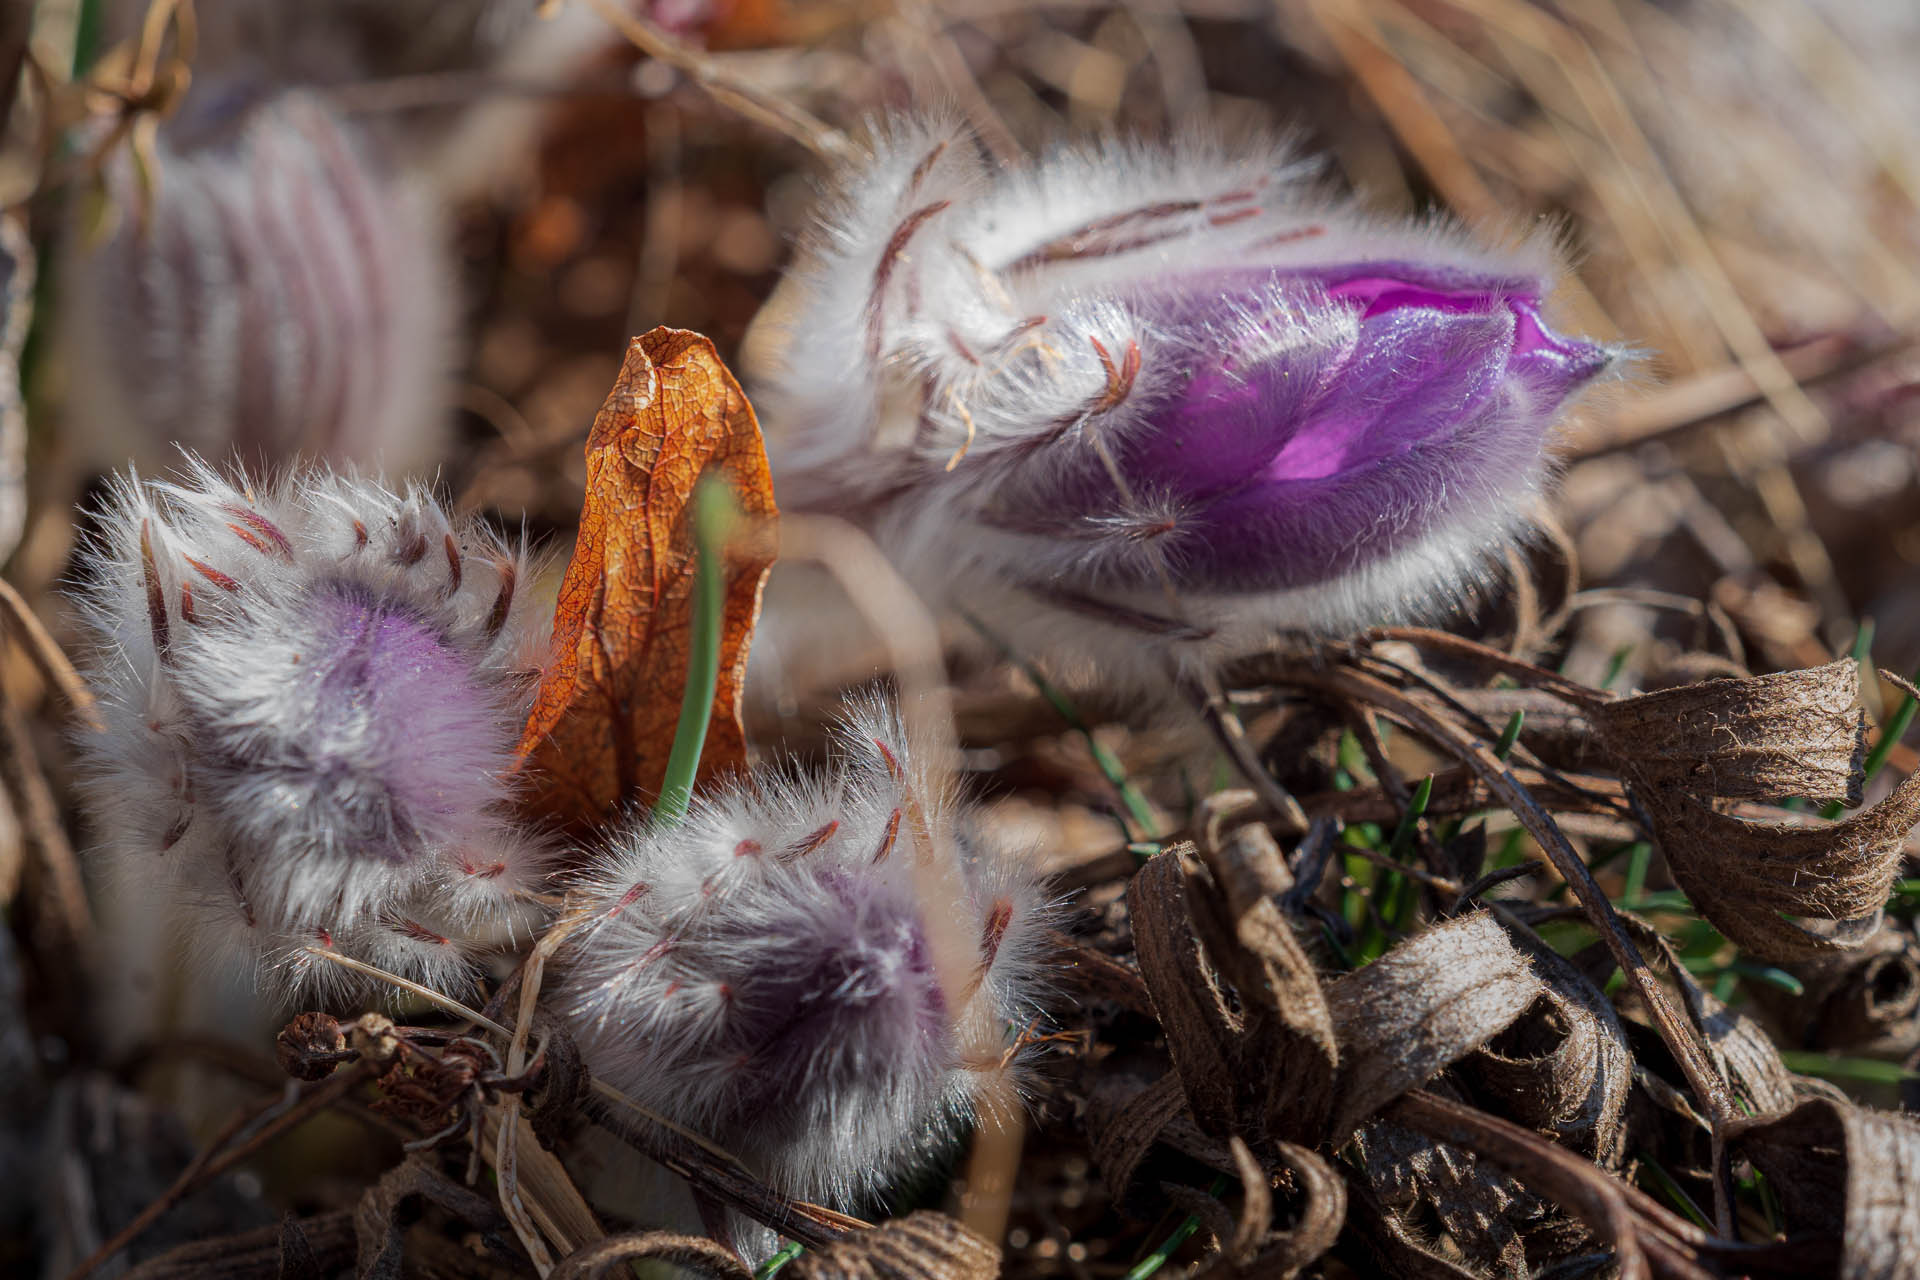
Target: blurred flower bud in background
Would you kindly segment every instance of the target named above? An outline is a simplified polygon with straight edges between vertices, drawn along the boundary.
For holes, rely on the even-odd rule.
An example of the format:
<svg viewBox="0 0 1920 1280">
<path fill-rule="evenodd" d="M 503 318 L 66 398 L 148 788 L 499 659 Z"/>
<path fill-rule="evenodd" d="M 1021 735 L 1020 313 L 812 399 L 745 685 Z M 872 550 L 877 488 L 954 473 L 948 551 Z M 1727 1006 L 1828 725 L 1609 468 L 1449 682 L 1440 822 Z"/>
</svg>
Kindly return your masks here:
<svg viewBox="0 0 1920 1280">
<path fill-rule="evenodd" d="M 1203 661 L 1260 647 L 1282 630 L 1326 634 L 1432 612 L 1459 599 L 1520 531 L 1549 472 L 1548 436 L 1565 403 L 1615 363 L 1618 352 L 1556 333 L 1541 315 L 1555 274 L 1550 247 L 1536 240 L 1506 253 L 1478 248 L 1445 226 L 1375 220 L 1316 194 L 1299 165 L 1269 147 L 1125 144 L 1065 147 L 1028 166 L 990 167 L 969 136 L 940 120 L 897 124 L 843 181 L 753 344 L 755 386 L 783 506 L 848 514 L 866 523 L 919 589 L 940 605 L 964 607 L 1035 657 L 1096 657 L 1107 677 L 1152 679 L 1168 659 Z"/>
<path fill-rule="evenodd" d="M 420 190 L 382 167 L 353 128 L 315 97 L 294 92 L 238 111 L 216 109 L 179 116 L 163 128 L 149 187 L 128 150 L 118 149 L 106 167 L 104 201 L 80 200 L 63 273 L 61 354 L 69 387 L 69 434 L 104 465 L 168 465 L 176 442 L 213 456 L 235 454 L 249 465 L 273 465 L 301 456 L 407 474 L 436 466 L 443 446 L 457 289 L 446 264 L 437 218 Z"/>
</svg>

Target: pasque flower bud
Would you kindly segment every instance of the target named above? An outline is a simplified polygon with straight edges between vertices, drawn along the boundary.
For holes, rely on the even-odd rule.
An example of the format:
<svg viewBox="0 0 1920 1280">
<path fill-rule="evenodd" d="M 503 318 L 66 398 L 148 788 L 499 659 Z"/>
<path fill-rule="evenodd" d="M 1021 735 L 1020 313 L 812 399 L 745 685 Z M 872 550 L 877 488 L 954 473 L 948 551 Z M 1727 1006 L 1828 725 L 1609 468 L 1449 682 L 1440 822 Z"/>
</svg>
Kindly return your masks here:
<svg viewBox="0 0 1920 1280">
<path fill-rule="evenodd" d="M 1129 655 L 1158 666 L 1169 651 L 1196 661 L 1258 646 L 1283 629 L 1325 634 L 1426 610 L 1455 596 L 1516 532 L 1548 471 L 1547 435 L 1564 403 L 1615 363 L 1616 351 L 1556 333 L 1541 315 L 1554 269 L 1547 245 L 1484 251 L 1442 226 L 1381 221 L 1319 196 L 1282 154 L 1207 144 L 1066 146 L 1035 163 L 996 169 L 950 124 L 906 122 L 881 138 L 835 198 L 757 334 L 755 399 L 767 426 L 782 506 L 856 513 L 929 596 L 980 613 L 1038 652 L 1100 656 L 1104 676 L 1125 678 Z"/>
<path fill-rule="evenodd" d="M 271 985 L 290 988 L 339 976 L 309 950 L 327 947 L 448 990 L 463 984 L 472 945 L 537 921 L 527 896 L 542 883 L 540 848 L 508 820 L 506 775 L 527 699 L 541 621 L 524 603 L 525 556 L 481 527 L 453 519 L 431 498 L 318 471 L 251 490 L 195 462 L 179 484 L 120 479 L 99 516 L 99 532 L 84 565 L 79 597 L 98 648 L 91 666 L 106 727 L 84 739 L 100 862 L 154 910 L 180 912 L 192 943 L 217 955 L 238 952 L 259 962 Z"/>
<path fill-rule="evenodd" d="M 62 336 L 71 414 L 104 463 L 167 465 L 177 441 L 213 456 L 233 453 L 251 465 L 281 465 L 299 456 L 385 468 L 394 475 L 437 464 L 448 399 L 454 290 L 435 218 L 421 190 L 381 167 L 364 138 L 316 97 L 290 92 L 240 111 L 211 108 L 167 122 L 147 186 L 126 147 L 116 151 L 105 169 L 105 205 L 79 202 L 91 214 L 76 221 L 61 286 Z"/>
<path fill-rule="evenodd" d="M 780 769 L 759 772 L 737 788 L 699 798 L 681 824 L 638 829 L 617 839 L 578 888 L 584 922 L 570 939 L 552 984 L 592 1072 L 640 1102 L 722 1144 L 786 1193 L 851 1207 L 867 1204 L 901 1175 L 941 1153 L 1009 1071 L 1017 1071 L 1035 1009 L 1044 905 L 1029 871 L 973 837 L 962 804 L 935 791 L 905 746 L 898 717 L 882 704 L 855 707 L 842 733 L 843 756 L 823 780 Z"/>
</svg>

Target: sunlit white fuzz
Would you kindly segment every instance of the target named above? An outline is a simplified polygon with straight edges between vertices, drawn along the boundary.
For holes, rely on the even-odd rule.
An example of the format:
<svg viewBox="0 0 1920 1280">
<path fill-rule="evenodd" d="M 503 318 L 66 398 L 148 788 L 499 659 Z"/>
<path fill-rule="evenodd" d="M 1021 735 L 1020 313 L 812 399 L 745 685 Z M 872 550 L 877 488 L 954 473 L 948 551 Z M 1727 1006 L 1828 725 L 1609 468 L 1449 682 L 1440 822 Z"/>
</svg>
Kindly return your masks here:
<svg viewBox="0 0 1920 1280">
<path fill-rule="evenodd" d="M 1519 529 L 1548 471 L 1547 436 L 1563 403 L 1612 364 L 1617 352 L 1553 333 L 1540 314 L 1555 272 L 1550 246 L 1537 239 L 1509 252 L 1481 249 L 1445 226 L 1377 220 L 1317 192 L 1298 163 L 1267 145 L 1107 143 L 1061 147 L 1035 163 L 995 167 L 965 131 L 940 119 L 897 122 L 845 176 L 781 294 L 769 305 L 751 347 L 753 383 L 782 505 L 857 517 L 932 601 L 981 614 L 1035 655 L 1096 658 L 1108 683 L 1262 646 L 1282 629 L 1324 634 L 1427 610 L 1457 597 Z"/>
<path fill-rule="evenodd" d="M 869 1205 L 902 1175 L 946 1151 L 975 1111 L 1015 1092 L 1003 1087 L 1020 1067 L 1037 1011 L 1045 910 L 1039 889 L 1021 863 L 973 837 L 964 805 L 934 788 L 906 747 L 899 720 L 885 705 L 854 707 L 841 734 L 841 756 L 823 779 L 770 768 L 733 789 L 699 799 L 681 825 L 639 829 L 619 839 L 577 887 L 585 921 L 564 950 L 556 994 L 595 1076 L 743 1157 L 781 1191 L 850 1208 Z"/>
<path fill-rule="evenodd" d="M 408 474 L 438 464 L 451 388 L 453 311 L 458 291 L 447 266 L 438 217 L 418 185 L 380 162 L 369 139 L 316 96 L 291 92 L 254 105 L 244 85 L 208 83 L 194 99 L 208 105 L 170 120 L 160 132 L 156 167 L 144 176 L 126 147 L 115 151 L 104 172 L 106 201 L 81 201 L 62 275 L 60 332 L 75 436 L 107 466 L 169 464 L 176 441 L 211 455 L 236 454 L 250 465 L 281 465 L 299 456 Z"/>
<path fill-rule="evenodd" d="M 106 725 L 84 739 L 98 860 L 134 900 L 177 914 L 192 945 L 218 959 L 240 953 L 258 963 L 266 984 L 285 990 L 335 982 L 344 971 L 311 955 L 328 948 L 448 991 L 465 985 L 472 948 L 534 926 L 539 912 L 529 898 L 544 882 L 541 848 L 509 822 L 507 771 L 528 698 L 541 621 L 527 603 L 525 554 L 477 524 L 453 518 L 425 491 L 396 492 L 321 470 L 253 489 L 194 461 L 178 483 L 117 480 L 82 569 L 78 597 L 96 644 L 90 670 Z"/>
</svg>

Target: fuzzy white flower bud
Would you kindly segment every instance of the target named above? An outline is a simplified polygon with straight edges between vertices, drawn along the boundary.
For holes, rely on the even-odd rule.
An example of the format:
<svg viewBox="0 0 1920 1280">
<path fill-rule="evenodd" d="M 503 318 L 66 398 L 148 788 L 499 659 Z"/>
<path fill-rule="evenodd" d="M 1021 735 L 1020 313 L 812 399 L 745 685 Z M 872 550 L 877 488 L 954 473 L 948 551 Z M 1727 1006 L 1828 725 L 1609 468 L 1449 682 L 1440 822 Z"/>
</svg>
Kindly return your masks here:
<svg viewBox="0 0 1920 1280">
<path fill-rule="evenodd" d="M 555 992 L 593 1072 L 645 1105 L 720 1142 L 785 1192 L 850 1208 L 870 1202 L 903 1175 L 949 1148 L 966 1120 L 998 1094 L 990 1085 L 1018 1070 L 1037 1007 L 1046 906 L 1029 870 L 974 839 L 964 805 L 936 792 L 905 749 L 902 727 L 890 707 L 865 703 L 853 709 L 842 735 L 843 756 L 824 780 L 768 769 L 736 789 L 701 797 L 680 825 L 639 829 L 618 840 L 579 885 L 587 922 L 564 949 Z"/>
<path fill-rule="evenodd" d="M 452 518 L 424 491 L 395 492 L 323 471 L 253 489 L 232 483 L 196 461 L 180 483 L 116 482 L 82 570 L 81 603 L 97 644 L 91 668 L 107 727 L 85 737 L 90 805 L 103 841 L 94 855 L 131 895 L 181 917 L 193 945 L 212 955 L 255 959 L 270 983 L 288 989 L 339 978 L 310 948 L 330 948 L 447 991 L 466 983 L 471 947 L 538 922 L 528 896 L 543 883 L 541 849 L 509 821 L 507 775 L 543 627 L 525 601 L 526 557 L 482 527 Z"/>
<path fill-rule="evenodd" d="M 1326 634 L 1426 610 L 1454 598 L 1517 533 L 1548 471 L 1546 440 L 1562 404 L 1610 366 L 1618 353 L 1555 333 L 1541 317 L 1554 270 L 1546 244 L 1495 253 L 1439 225 L 1384 222 L 1313 192 L 1296 163 L 1270 147 L 1201 143 L 1062 146 L 1036 162 L 995 168 L 965 132 L 944 120 L 907 120 L 882 136 L 841 186 L 754 340 L 750 387 L 766 428 L 781 505 L 861 518 L 918 589 L 938 605 L 966 607 L 1034 656 L 1093 658 L 1108 685 L 1259 648 L 1284 629 Z"/>
</svg>

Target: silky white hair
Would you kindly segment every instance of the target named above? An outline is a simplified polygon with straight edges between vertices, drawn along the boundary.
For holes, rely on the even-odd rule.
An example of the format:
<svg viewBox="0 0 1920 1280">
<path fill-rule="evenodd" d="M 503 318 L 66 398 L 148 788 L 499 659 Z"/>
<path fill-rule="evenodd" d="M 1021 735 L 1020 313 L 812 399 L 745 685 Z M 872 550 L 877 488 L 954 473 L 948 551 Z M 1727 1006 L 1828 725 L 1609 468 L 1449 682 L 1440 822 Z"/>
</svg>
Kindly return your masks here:
<svg viewBox="0 0 1920 1280">
<path fill-rule="evenodd" d="M 866 154 L 837 178 L 783 288 L 762 312 L 748 343 L 749 387 L 763 421 L 782 506 L 831 512 L 860 521 L 933 606 L 970 612 L 1024 653 L 1056 669 L 1093 668 L 1108 687 L 1163 688 L 1169 668 L 1190 670 L 1265 647 L 1284 631 L 1327 637 L 1381 621 L 1432 614 L 1474 594 L 1524 527 L 1550 468 L 1543 450 L 1495 478 L 1461 460 L 1442 485 L 1497 500 L 1458 500 L 1388 555 L 1287 589 L 1230 591 L 1182 585 L 1163 569 L 1185 535 L 1183 501 L 1146 475 L 1117 476 L 1110 512 L 1061 531 L 1039 497 L 1053 479 L 1152 429 L 1152 414 L 1198 365 L 1224 349 L 1249 354 L 1352 344 L 1360 328 L 1357 306 L 1311 301 L 1275 283 L 1253 308 L 1222 302 L 1206 318 L 1170 325 L 1140 301 L 1230 273 L 1269 268 L 1280 278 L 1338 264 L 1410 262 L 1449 278 L 1518 282 L 1544 295 L 1559 270 L 1550 236 L 1536 233 L 1501 249 L 1481 248 L 1448 224 L 1376 218 L 1321 192 L 1307 165 L 1269 140 L 1234 146 L 1194 136 L 1166 145 L 1116 139 L 1060 145 L 1035 161 L 996 167 L 957 119 L 938 115 L 890 120 L 876 130 Z M 1407 514 L 1381 510 L 1372 516 L 1387 530 Z M 1533 412 L 1517 390 L 1513 414 Z"/>
<path fill-rule="evenodd" d="M 898 1179 L 948 1150 L 977 1110 L 1018 1094 L 995 1086 L 1018 1079 L 1039 1010 L 1047 904 L 1024 860 L 975 836 L 967 805 L 937 789 L 911 752 L 894 708 L 869 699 L 850 706 L 839 739 L 840 756 L 823 778 L 790 767 L 761 769 L 738 785 L 699 797 L 682 823 L 643 825 L 617 838 L 574 885 L 582 925 L 561 952 L 551 986 L 593 1072 L 628 1096 L 734 1151 L 782 1191 L 850 1208 L 870 1205 Z"/>
<path fill-rule="evenodd" d="M 262 985 L 283 994 L 339 986 L 345 972 L 312 952 L 331 949 L 448 992 L 468 985 L 475 950 L 531 932 L 543 916 L 532 896 L 546 879 L 547 849 L 510 819 L 508 772 L 545 623 L 527 599 L 527 554 L 477 523 L 454 518 L 423 488 L 399 493 L 327 470 L 309 470 L 257 486 L 190 458 L 180 479 L 159 484 L 131 475 L 114 480 L 77 578 L 76 596 L 93 642 L 88 668 L 105 728 L 84 734 L 85 795 L 99 841 L 89 856 L 125 898 L 171 916 L 204 964 L 252 964 Z"/>
</svg>

